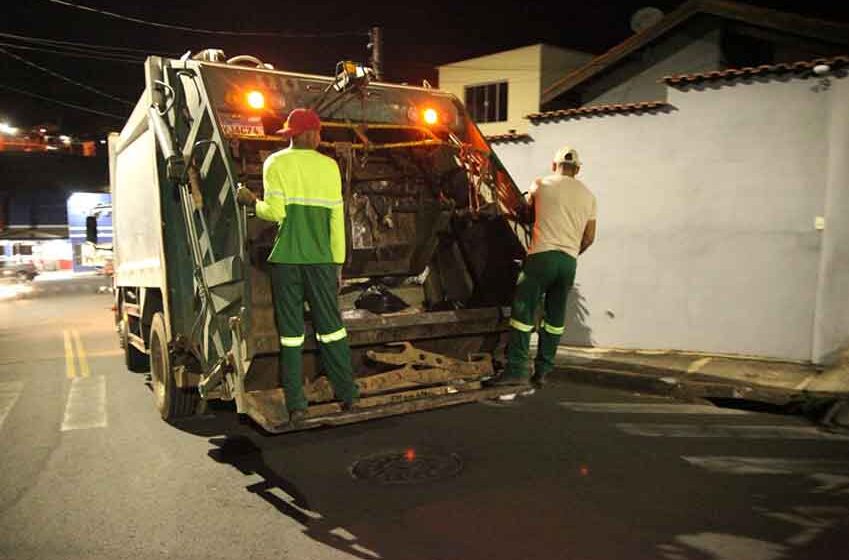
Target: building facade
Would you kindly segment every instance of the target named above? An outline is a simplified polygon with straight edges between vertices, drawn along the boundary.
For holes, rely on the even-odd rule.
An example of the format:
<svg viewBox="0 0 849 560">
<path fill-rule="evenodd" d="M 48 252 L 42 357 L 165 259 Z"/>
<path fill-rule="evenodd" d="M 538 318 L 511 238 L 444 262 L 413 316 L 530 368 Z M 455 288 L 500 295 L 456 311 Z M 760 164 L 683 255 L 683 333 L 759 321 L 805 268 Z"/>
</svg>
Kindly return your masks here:
<svg viewBox="0 0 849 560">
<path fill-rule="evenodd" d="M 525 47 L 444 65 L 438 67 L 440 89 L 453 93 L 466 105 L 467 110 L 485 135 L 505 134 L 511 131 L 521 133 L 527 131 L 528 123 L 524 116 L 540 110 L 541 93 L 566 73 L 584 64 L 593 57 L 586 53 L 543 44 L 537 44 Z"/>
</svg>

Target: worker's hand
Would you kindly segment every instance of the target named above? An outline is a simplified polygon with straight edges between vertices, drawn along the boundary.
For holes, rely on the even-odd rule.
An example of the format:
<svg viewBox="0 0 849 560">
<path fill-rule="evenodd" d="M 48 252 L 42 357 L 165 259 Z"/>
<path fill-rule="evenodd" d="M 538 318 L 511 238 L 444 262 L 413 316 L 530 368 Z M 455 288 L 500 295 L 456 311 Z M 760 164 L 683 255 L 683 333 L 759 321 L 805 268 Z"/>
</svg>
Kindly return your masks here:
<svg viewBox="0 0 849 560">
<path fill-rule="evenodd" d="M 256 204 L 257 198 L 255 194 L 249 189 L 243 186 L 238 188 L 237 193 L 237 200 L 239 204 L 246 206 L 253 206 Z"/>
<path fill-rule="evenodd" d="M 342 265 L 338 265 L 337 268 L 337 294 L 341 293 L 342 283 Z"/>
</svg>

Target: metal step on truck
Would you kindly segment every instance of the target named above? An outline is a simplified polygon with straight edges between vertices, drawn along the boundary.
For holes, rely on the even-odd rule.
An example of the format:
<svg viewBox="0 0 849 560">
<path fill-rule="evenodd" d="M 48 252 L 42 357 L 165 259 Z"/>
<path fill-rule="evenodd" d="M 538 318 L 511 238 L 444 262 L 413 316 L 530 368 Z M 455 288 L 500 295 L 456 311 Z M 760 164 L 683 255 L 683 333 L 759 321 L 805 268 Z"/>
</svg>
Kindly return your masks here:
<svg viewBox="0 0 849 560">
<path fill-rule="evenodd" d="M 375 82 L 370 68 L 341 62 L 331 77 L 279 71 L 250 55 L 226 59 L 219 49 L 177 59 L 148 57 L 144 66 L 146 87 L 122 132 L 110 135 L 109 146 L 114 237 L 116 321 L 129 370 L 149 373 L 156 406 L 165 421 L 195 414 L 211 399 L 234 400 L 236 409 L 269 431 L 284 431 L 284 398 L 278 370 L 278 343 L 267 258 L 277 233 L 277 225 L 257 219 L 236 202 L 236 190 L 243 185 L 261 196 L 263 159 L 289 144 L 276 134 L 293 108 L 313 107 L 322 119 L 322 152 L 338 161 L 343 181 L 347 248 L 340 302 L 362 400 L 354 411 L 343 411 L 323 373 L 307 311 L 304 382 L 310 406 L 299 429 L 341 424 L 491 398 L 512 391 L 482 386 L 503 364 L 512 292 L 524 254 L 529 229 L 520 218 L 527 208 L 517 188 L 456 96 L 435 89 Z"/>
</svg>

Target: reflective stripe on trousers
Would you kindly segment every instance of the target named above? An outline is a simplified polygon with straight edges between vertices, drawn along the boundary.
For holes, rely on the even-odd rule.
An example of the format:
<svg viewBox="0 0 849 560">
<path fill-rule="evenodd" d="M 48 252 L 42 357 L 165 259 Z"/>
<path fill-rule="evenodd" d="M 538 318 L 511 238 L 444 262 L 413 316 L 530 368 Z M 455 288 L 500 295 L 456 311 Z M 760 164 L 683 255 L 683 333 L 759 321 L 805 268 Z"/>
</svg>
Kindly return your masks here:
<svg viewBox="0 0 849 560">
<path fill-rule="evenodd" d="M 284 347 L 298 347 L 303 346 L 305 338 L 304 335 L 301 335 L 296 337 L 287 337 L 281 336 L 279 340 L 280 340 L 280 345 Z"/>
<path fill-rule="evenodd" d="M 532 332 L 534 328 L 533 325 L 529 325 L 521 322 L 515 319 L 511 318 L 510 322 L 510 326 L 520 331 L 525 332 Z"/>
<path fill-rule="evenodd" d="M 347 337 L 347 332 L 344 327 L 332 333 L 322 335 L 322 334 L 316 332 L 316 337 L 318 341 L 326 344 L 338 341 L 343 339 Z"/>
<path fill-rule="evenodd" d="M 554 326 L 550 325 L 543 320 L 542 325 L 543 329 L 548 333 L 552 335 L 563 335 L 565 331 L 565 326 L 559 327 Z"/>
</svg>

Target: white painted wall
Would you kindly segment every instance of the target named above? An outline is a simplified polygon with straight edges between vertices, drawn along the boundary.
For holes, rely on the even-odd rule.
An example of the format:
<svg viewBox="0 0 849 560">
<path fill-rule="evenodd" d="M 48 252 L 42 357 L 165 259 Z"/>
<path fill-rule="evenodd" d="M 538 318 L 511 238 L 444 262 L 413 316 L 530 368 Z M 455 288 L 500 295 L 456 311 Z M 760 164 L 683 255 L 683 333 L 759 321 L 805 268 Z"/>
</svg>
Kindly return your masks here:
<svg viewBox="0 0 849 560">
<path fill-rule="evenodd" d="M 849 208 L 847 129 L 847 112 L 845 79 L 835 79 L 833 89 L 825 94 L 812 91 L 815 80 L 768 81 L 687 91 L 669 90 L 668 97 L 675 110 L 665 114 L 613 115 L 531 125 L 532 144 L 498 144 L 495 149 L 520 187 L 547 171 L 551 155 L 566 142 L 577 148 L 585 165 L 580 176 L 599 197 L 599 231 L 596 244 L 579 261 L 577 282 L 586 317 L 580 323 L 574 320 L 575 301 L 570 302 L 572 321 L 563 342 L 634 348 L 660 348 L 754 355 L 799 360 L 817 359 L 823 351 L 814 349 L 815 329 L 824 348 L 849 335 L 849 303 L 845 303 L 849 261 L 845 242 L 849 227 L 836 224 Z M 826 245 L 830 249 L 820 307 L 833 310 L 815 319 L 823 234 L 814 229 L 814 218 L 825 213 L 830 220 Z M 825 209 L 827 187 L 833 209 L 829 215 Z M 841 297 L 841 307 L 832 307 Z"/>
<path fill-rule="evenodd" d="M 824 216 L 827 224 L 823 234 L 823 247 L 819 271 L 819 286 L 814 337 L 813 360 L 819 363 L 827 363 L 834 360 L 838 352 L 849 344 L 849 112 L 847 108 L 849 97 L 849 80 L 831 80 L 831 88 L 826 92 L 820 93 L 823 103 L 831 103 L 826 134 L 829 140 L 827 167 L 827 188 Z"/>
</svg>

